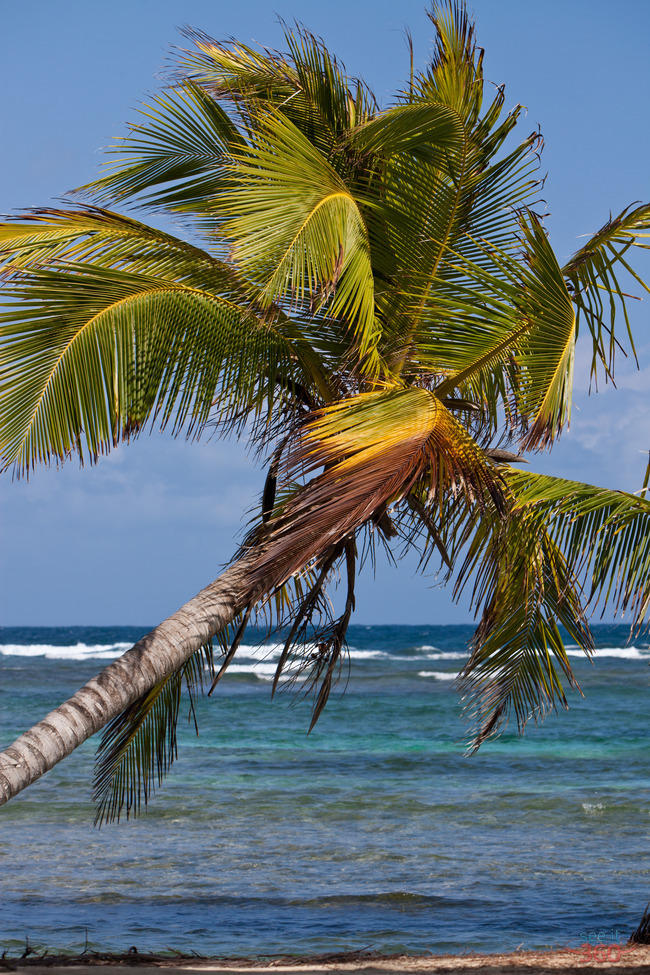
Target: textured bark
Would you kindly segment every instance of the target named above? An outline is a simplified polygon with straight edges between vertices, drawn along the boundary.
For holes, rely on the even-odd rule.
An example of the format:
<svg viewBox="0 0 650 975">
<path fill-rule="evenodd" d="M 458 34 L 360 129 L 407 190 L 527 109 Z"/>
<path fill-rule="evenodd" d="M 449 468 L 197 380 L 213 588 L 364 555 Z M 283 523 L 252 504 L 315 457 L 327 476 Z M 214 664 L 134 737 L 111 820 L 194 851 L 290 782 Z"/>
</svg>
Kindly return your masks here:
<svg viewBox="0 0 650 975">
<path fill-rule="evenodd" d="M 250 601 L 258 599 L 276 584 L 275 580 L 268 578 L 265 586 L 255 571 L 260 552 L 254 550 L 235 564 L 86 684 L 69 699 L 26 732 L 0 754 L 0 805 L 5 803 L 68 755 L 79 745 L 98 731 L 162 679 L 180 668 L 189 657 L 235 617 Z"/>
</svg>

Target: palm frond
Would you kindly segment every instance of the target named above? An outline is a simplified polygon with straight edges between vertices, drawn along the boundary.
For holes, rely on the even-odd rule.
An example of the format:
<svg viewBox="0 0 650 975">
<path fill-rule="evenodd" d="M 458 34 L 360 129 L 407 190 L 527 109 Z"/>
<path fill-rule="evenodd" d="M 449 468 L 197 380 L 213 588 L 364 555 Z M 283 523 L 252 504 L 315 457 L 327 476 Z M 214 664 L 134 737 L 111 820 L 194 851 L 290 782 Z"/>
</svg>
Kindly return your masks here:
<svg viewBox="0 0 650 975">
<path fill-rule="evenodd" d="M 540 184 L 537 174 L 539 166 L 536 147 L 539 143 L 539 133 L 533 133 L 501 159 L 497 154 L 504 140 L 518 122 L 520 105 L 500 121 L 504 98 L 503 91 L 499 90 L 493 102 L 473 128 L 464 123 L 463 136 L 454 147 L 447 148 L 444 165 L 402 155 L 394 158 L 386 181 L 389 189 L 381 205 L 381 212 L 395 255 L 400 286 L 407 292 L 420 295 L 405 315 L 394 290 L 391 303 L 384 315 L 396 323 L 395 332 L 400 371 L 418 368 L 417 337 L 431 307 L 436 305 L 439 282 L 465 283 L 458 264 L 467 261 L 498 277 L 502 273 L 499 262 L 494 260 L 493 249 L 506 253 L 516 261 L 520 235 L 519 210 L 535 205 Z M 408 106 L 413 109 L 424 107 L 443 109 L 443 104 L 425 101 Z"/>
<path fill-rule="evenodd" d="M 148 274 L 168 274 L 187 284 L 221 290 L 227 289 L 243 301 L 253 299 L 255 292 L 251 284 L 237 276 L 233 268 L 206 251 L 182 239 L 123 215 L 98 207 L 78 206 L 73 209 L 42 208 L 29 211 L 6 223 L 0 223 L 0 262 L 6 280 L 22 271 L 65 263 L 78 262 Z"/>
<path fill-rule="evenodd" d="M 520 218 L 523 252 L 519 259 L 493 245 L 485 245 L 495 266 L 492 271 L 455 253 L 457 279 L 436 278 L 431 299 L 422 307 L 419 288 L 405 298 L 406 308 L 422 308 L 420 323 L 413 335 L 413 351 L 423 369 L 444 378 L 435 386 L 437 395 L 443 398 L 459 392 L 461 396 L 482 403 L 484 412 L 495 427 L 504 411 L 511 425 L 530 428 L 524 444 L 527 448 L 550 443 L 569 419 L 575 326 L 572 303 L 554 253 L 537 218 L 530 213 Z"/>
<path fill-rule="evenodd" d="M 570 565 L 546 530 L 543 515 L 526 510 L 511 510 L 505 518 L 493 519 L 485 518 L 477 523 L 454 591 L 457 596 L 472 577 L 474 605 L 484 605 L 480 622 L 473 638 L 471 657 L 459 676 L 459 686 L 464 699 L 465 711 L 474 726 L 471 746 L 474 751 L 488 738 L 499 733 L 513 712 L 520 733 L 530 719 L 539 720 L 550 710 L 568 706 L 561 680 L 562 672 L 574 689 L 578 689 L 558 625 L 563 625 L 573 640 L 589 655 L 593 645 L 580 600 L 580 590 Z"/>
<path fill-rule="evenodd" d="M 130 273 L 100 266 L 75 263 L 26 272 L 4 290 L 9 309 L 1 317 L 3 342 L 0 347 L 0 453 L 3 468 L 13 464 L 17 473 L 28 473 L 36 463 L 65 458 L 74 453 L 91 462 L 120 440 L 136 434 L 150 418 L 162 427 L 171 423 L 173 431 L 197 435 L 212 416 L 229 425 L 265 418 L 283 393 L 277 378 L 310 384 L 300 367 L 300 344 L 281 334 L 271 317 L 261 318 L 244 303 L 229 300 L 227 287 L 219 294 L 169 277 Z"/>
<path fill-rule="evenodd" d="M 298 569 L 296 552 L 303 561 L 320 556 L 391 503 L 405 496 L 415 482 L 426 483 L 431 499 L 452 492 L 470 496 L 479 508 L 487 501 L 499 507 L 501 500 L 500 475 L 486 462 L 478 446 L 448 410 L 428 390 L 399 388 L 357 395 L 327 407 L 299 429 L 280 469 L 287 481 L 325 469 L 303 488 L 294 491 L 268 522 L 264 552 L 255 571 L 262 577 L 272 566 L 285 578 Z"/>
<path fill-rule="evenodd" d="M 444 0 L 433 4 L 428 16 L 436 31 L 435 44 L 432 60 L 426 71 L 415 75 L 411 88 L 417 98 L 440 102 L 454 109 L 471 125 L 476 124 L 481 109 L 483 97 L 483 51 L 476 46 L 475 27 L 468 14 L 465 3 L 452 0 Z"/>
<path fill-rule="evenodd" d="M 515 508 L 534 511 L 545 520 L 546 530 L 562 551 L 573 570 L 583 581 L 587 604 L 594 612 L 600 604 L 603 613 L 607 607 L 622 615 L 629 612 L 632 631 L 637 630 L 646 622 L 650 613 L 650 502 L 645 496 L 612 490 L 561 478 L 521 471 L 510 471 L 506 479 L 515 498 Z"/>
<path fill-rule="evenodd" d="M 204 90 L 191 80 L 185 79 L 175 88 L 155 98 L 139 112 L 142 121 L 132 124 L 127 135 L 119 138 L 108 148 L 108 154 L 114 158 L 104 166 L 110 171 L 104 176 L 77 189 L 101 203 L 134 200 L 144 207 L 177 211 L 203 211 L 214 194 L 223 187 L 225 157 L 232 148 L 242 142 L 242 136 L 223 108 Z"/>
<path fill-rule="evenodd" d="M 93 797 L 96 804 L 95 825 L 119 821 L 123 812 L 127 819 L 140 814 L 171 767 L 177 756 L 177 727 L 180 709 L 182 685 L 186 685 L 189 694 L 190 714 L 196 724 L 192 695 L 203 686 L 204 671 L 214 669 L 212 646 L 204 646 L 189 659 L 182 669 L 161 682 L 108 725 L 105 730 L 96 755 L 93 789 Z"/>
<path fill-rule="evenodd" d="M 650 502 L 644 497 L 556 477 L 503 468 L 510 504 L 508 519 L 478 521 L 475 516 L 467 519 L 459 538 L 461 545 L 469 544 L 456 587 L 457 595 L 472 578 L 474 604 L 487 600 L 474 640 L 472 657 L 461 675 L 460 688 L 468 697 L 467 707 L 477 723 L 474 747 L 500 730 L 510 711 L 514 711 L 520 730 L 530 717 L 539 718 L 548 710 L 567 703 L 554 659 L 572 686 L 577 687 L 557 624 L 563 625 L 577 645 L 590 654 L 593 645 L 584 611 L 611 608 L 619 613 L 630 613 L 631 633 L 647 622 L 650 611 Z"/>
<path fill-rule="evenodd" d="M 431 164 L 437 169 L 445 169 L 449 153 L 455 153 L 463 143 L 465 134 L 457 113 L 443 105 L 414 103 L 398 105 L 378 114 L 373 118 L 351 130 L 347 138 L 352 149 L 365 155 L 388 159 L 395 155 L 404 153 Z"/>
<path fill-rule="evenodd" d="M 627 307 L 630 296 L 621 288 L 620 279 L 621 273 L 650 293 L 650 288 L 631 266 L 625 255 L 634 246 L 650 249 L 650 244 L 641 243 L 650 237 L 650 203 L 634 207 L 627 207 L 615 217 L 611 217 L 571 258 L 562 269 L 569 283 L 577 310 L 577 327 L 583 318 L 591 334 L 593 347 L 592 376 L 595 380 L 601 367 L 606 378 L 613 378 L 615 355 L 617 347 L 623 348 L 615 330 L 617 306 L 624 316 L 629 346 L 635 355 L 635 347 Z"/>
<path fill-rule="evenodd" d="M 503 117 L 504 87 L 498 88 L 490 104 L 483 108 L 482 52 L 476 45 L 474 28 L 464 3 L 449 2 L 435 3 L 429 16 L 436 29 L 436 46 L 431 64 L 425 72 L 414 75 L 409 91 L 402 94 L 402 100 L 411 107 L 427 106 L 450 109 L 462 123 L 463 137 L 454 151 L 448 152 L 444 166 L 432 166 L 423 160 L 403 157 L 394 158 L 387 182 L 388 191 L 382 203 L 386 210 L 385 220 L 401 275 L 397 278 L 404 292 L 420 297 L 405 314 L 395 291 L 380 295 L 383 317 L 395 324 L 390 336 L 394 350 L 392 358 L 399 373 L 420 369 L 418 337 L 432 307 L 436 306 L 439 281 L 458 281 L 458 255 L 498 276 L 501 270 L 491 257 L 492 246 L 514 255 L 518 238 L 518 209 L 534 206 L 539 188 L 537 148 L 541 145 L 540 133 L 533 133 L 500 159 L 498 153 L 520 117 L 522 106 L 518 105 Z"/>
<path fill-rule="evenodd" d="M 199 31 L 189 30 L 186 35 L 195 44 L 192 49 L 182 51 L 178 58 L 178 67 L 182 78 L 189 77 L 216 100 L 231 101 L 242 105 L 260 100 L 270 103 L 286 100 L 297 93 L 299 89 L 296 71 L 285 56 L 265 48 L 259 50 L 238 41 L 220 42 Z"/>
<path fill-rule="evenodd" d="M 519 406 L 520 412 L 533 422 L 523 442 L 524 449 L 549 445 L 569 421 L 572 396 L 573 367 L 576 333 L 574 309 L 555 255 L 538 218 L 530 212 L 521 222 L 522 232 L 527 245 L 526 258 L 529 265 L 525 289 L 520 306 L 523 320 L 532 325 L 524 334 L 516 360 L 521 371 L 522 389 Z"/>
<path fill-rule="evenodd" d="M 267 49 L 255 49 L 239 42 L 222 43 L 203 35 L 190 32 L 189 37 L 195 41 L 195 50 L 184 52 L 180 60 L 181 70 L 190 72 L 192 78 L 215 98 L 231 103 L 247 129 L 252 115 L 260 106 L 280 111 L 297 126 L 312 143 L 328 151 L 339 134 L 365 121 L 377 108 L 376 99 L 366 84 L 358 78 L 349 76 L 343 65 L 328 50 L 323 41 L 301 25 L 295 24 L 291 27 L 285 25 L 285 38 L 289 51 L 285 54 Z"/>
<path fill-rule="evenodd" d="M 231 240 L 234 264 L 264 287 L 269 301 L 287 300 L 298 306 L 315 307 L 328 317 L 345 320 L 358 345 L 358 353 L 368 374 L 377 374 L 379 366 L 376 350 L 379 336 L 374 311 L 374 286 L 367 230 L 357 202 L 327 160 L 288 119 L 279 113 L 261 114 L 248 151 L 234 155 L 232 174 L 237 183 L 237 191 L 219 196 L 219 207 L 224 219 L 222 230 Z"/>
<path fill-rule="evenodd" d="M 323 40 L 298 23 L 290 28 L 285 24 L 285 39 L 297 78 L 299 92 L 298 97 L 277 107 L 294 122 L 313 144 L 328 152 L 335 141 L 357 125 L 361 124 L 377 112 L 378 107 L 375 97 L 367 85 L 361 79 L 349 75 L 344 65 L 328 49 Z"/>
</svg>

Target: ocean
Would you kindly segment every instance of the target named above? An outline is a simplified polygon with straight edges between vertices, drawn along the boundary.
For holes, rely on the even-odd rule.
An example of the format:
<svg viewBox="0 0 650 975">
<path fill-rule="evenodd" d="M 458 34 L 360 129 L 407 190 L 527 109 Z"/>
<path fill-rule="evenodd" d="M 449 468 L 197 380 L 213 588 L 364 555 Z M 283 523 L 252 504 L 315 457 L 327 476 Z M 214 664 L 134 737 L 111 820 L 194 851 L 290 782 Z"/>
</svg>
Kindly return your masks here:
<svg viewBox="0 0 650 975">
<path fill-rule="evenodd" d="M 199 738 L 182 712 L 178 761 L 142 818 L 95 829 L 90 794 L 95 738 L 0 811 L 0 952 L 21 953 L 26 942 L 40 950 L 193 951 L 220 956 L 367 949 L 385 952 L 466 952 L 624 941 L 637 924 L 650 895 L 650 651 L 646 637 L 628 645 L 626 626 L 595 626 L 598 651 L 593 665 L 570 649 L 585 696 L 570 694 L 570 711 L 553 714 L 519 738 L 510 730 L 472 757 L 465 757 L 466 730 L 453 680 L 466 655 L 470 626 L 351 626 L 350 669 L 313 732 L 308 736 L 309 706 L 298 694 L 270 697 L 270 681 L 278 646 L 242 646 L 235 664 L 212 697 L 198 700 Z M 25 628 L 0 628 L 0 741 L 5 745 L 136 640 L 147 627 Z"/>
</svg>

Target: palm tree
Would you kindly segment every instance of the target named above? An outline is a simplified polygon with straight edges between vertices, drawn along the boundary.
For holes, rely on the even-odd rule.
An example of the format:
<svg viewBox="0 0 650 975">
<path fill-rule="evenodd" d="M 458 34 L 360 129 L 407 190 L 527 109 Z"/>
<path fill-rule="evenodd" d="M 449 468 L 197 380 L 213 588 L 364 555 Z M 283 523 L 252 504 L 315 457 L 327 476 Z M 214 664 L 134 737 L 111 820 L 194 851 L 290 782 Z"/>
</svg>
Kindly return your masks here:
<svg viewBox="0 0 650 975">
<path fill-rule="evenodd" d="M 518 727 L 566 702 L 562 679 L 577 688 L 558 626 L 588 654 L 593 647 L 586 613 L 607 602 L 641 625 L 650 604 L 650 502 L 638 496 L 527 472 L 514 467 L 526 451 L 548 450 L 569 421 L 574 353 L 579 330 L 592 350 L 592 378 L 613 379 L 617 351 L 633 347 L 621 274 L 646 287 L 628 262 L 628 251 L 649 235 L 650 205 L 628 208 L 607 222 L 564 266 L 558 262 L 539 214 L 539 132 L 515 139 L 521 105 L 506 113 L 503 88 L 485 102 L 481 53 L 461 0 L 443 0 L 429 15 L 437 36 L 432 62 L 383 110 L 363 81 L 350 77 L 321 41 L 300 27 L 286 31 L 287 54 L 191 35 L 192 49 L 179 56 L 178 75 L 115 146 L 105 176 L 81 189 L 92 204 L 33 211 L 0 227 L 7 304 L 0 347 L 0 450 L 2 467 L 24 477 L 37 465 L 76 456 L 90 464 L 117 444 L 158 427 L 195 438 L 209 430 L 245 438 L 269 461 L 260 511 L 232 564 L 221 576 L 0 754 L 0 802 L 5 802 L 104 726 L 95 779 L 100 819 L 136 811 L 171 763 L 182 684 L 194 689 L 214 660 L 212 639 L 223 645 L 213 684 L 231 663 L 252 613 L 289 629 L 273 686 L 299 679 L 313 694 L 313 725 L 325 704 L 344 652 L 358 565 L 381 544 L 390 552 L 418 548 L 422 567 L 438 560 L 458 595 L 468 585 L 480 620 L 460 680 L 477 747 L 514 714 Z M 193 230 L 192 243 L 105 208 L 127 202 L 182 218 Z M 340 569 L 347 581 L 343 613 L 334 619 L 324 589 Z"/>
</svg>

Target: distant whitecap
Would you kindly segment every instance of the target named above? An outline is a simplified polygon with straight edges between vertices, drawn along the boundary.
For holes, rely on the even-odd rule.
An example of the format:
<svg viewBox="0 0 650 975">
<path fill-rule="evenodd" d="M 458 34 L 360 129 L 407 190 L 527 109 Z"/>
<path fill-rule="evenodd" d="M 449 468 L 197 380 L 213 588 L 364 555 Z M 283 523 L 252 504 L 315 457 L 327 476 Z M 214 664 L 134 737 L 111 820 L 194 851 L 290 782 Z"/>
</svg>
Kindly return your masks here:
<svg viewBox="0 0 650 975">
<path fill-rule="evenodd" d="M 45 644 L 34 644 L 22 645 L 6 644 L 0 645 L 0 655 L 5 656 L 28 657 L 44 657 L 48 659 L 73 660 L 98 659 L 114 659 L 122 655 L 124 651 L 130 648 L 134 644 L 127 642 L 121 642 L 112 644 L 90 645 L 80 643 L 70 646 L 60 646 Z"/>
<path fill-rule="evenodd" d="M 596 648 L 595 653 L 595 658 L 613 658 L 635 660 L 646 660 L 650 662 L 650 649 L 646 648 L 640 648 L 633 646 L 627 647 L 610 647 Z M 574 657 L 585 657 L 584 652 L 575 645 L 567 645 L 567 655 Z"/>
<path fill-rule="evenodd" d="M 434 678 L 440 680 L 454 680 L 458 675 L 455 673 L 435 671 L 419 671 L 418 674 L 419 677 L 430 678 Z"/>
</svg>

